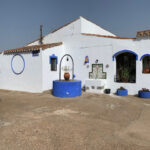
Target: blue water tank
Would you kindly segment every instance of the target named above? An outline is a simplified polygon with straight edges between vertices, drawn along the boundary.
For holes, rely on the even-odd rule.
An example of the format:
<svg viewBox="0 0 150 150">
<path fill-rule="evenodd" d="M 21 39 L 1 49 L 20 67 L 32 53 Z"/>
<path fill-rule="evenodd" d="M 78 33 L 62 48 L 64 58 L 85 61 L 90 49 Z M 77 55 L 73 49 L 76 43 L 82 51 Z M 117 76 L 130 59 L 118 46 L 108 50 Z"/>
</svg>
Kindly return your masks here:
<svg viewBox="0 0 150 150">
<path fill-rule="evenodd" d="M 54 82 L 53 80 L 53 95 L 57 97 L 63 97 L 61 98 L 70 97 L 74 97 L 81 96 L 81 90 L 82 92 L 81 87 L 81 82 L 80 80 L 66 81 L 62 80 L 64 81 L 55 80 Z"/>
</svg>

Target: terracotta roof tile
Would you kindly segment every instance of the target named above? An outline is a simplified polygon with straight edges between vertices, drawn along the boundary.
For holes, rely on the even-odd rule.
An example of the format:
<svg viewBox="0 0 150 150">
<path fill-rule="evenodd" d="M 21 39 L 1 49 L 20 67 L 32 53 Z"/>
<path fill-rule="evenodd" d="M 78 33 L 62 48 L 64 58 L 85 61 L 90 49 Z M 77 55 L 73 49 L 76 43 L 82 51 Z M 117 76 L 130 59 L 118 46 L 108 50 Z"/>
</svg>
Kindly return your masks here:
<svg viewBox="0 0 150 150">
<path fill-rule="evenodd" d="M 38 50 L 42 50 L 40 49 L 44 50 L 48 48 L 49 48 L 62 45 L 64 43 L 61 42 L 56 43 L 46 44 L 38 45 L 28 46 L 20 48 L 6 50 L 5 49 L 4 54 L 14 53 L 23 52 L 30 52 Z"/>
<path fill-rule="evenodd" d="M 141 37 L 150 36 L 150 30 L 146 30 L 142 31 L 138 31 L 136 37 Z"/>
<path fill-rule="evenodd" d="M 92 36 L 103 37 L 108 38 L 121 39 L 135 39 L 137 38 L 126 37 L 112 36 L 101 35 L 97 34 L 85 33 L 80 33 L 83 35 Z"/>
</svg>

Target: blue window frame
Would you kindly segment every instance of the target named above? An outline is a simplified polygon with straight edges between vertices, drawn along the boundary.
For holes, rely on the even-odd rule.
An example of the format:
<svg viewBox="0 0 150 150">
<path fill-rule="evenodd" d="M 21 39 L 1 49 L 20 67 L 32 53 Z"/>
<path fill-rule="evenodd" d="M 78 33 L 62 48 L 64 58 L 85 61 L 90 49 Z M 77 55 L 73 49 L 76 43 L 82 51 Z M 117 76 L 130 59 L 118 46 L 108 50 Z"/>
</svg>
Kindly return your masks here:
<svg viewBox="0 0 150 150">
<path fill-rule="evenodd" d="M 32 51 L 32 56 L 34 57 L 39 56 L 40 50 L 36 50 Z"/>
<path fill-rule="evenodd" d="M 54 53 L 53 55 L 49 56 L 49 64 L 51 64 L 51 71 L 57 71 L 58 58 L 57 55 L 56 57 Z"/>
<path fill-rule="evenodd" d="M 142 73 L 146 73 L 150 74 L 150 54 L 144 54 L 140 59 L 140 61 L 142 61 L 143 68 Z"/>
</svg>

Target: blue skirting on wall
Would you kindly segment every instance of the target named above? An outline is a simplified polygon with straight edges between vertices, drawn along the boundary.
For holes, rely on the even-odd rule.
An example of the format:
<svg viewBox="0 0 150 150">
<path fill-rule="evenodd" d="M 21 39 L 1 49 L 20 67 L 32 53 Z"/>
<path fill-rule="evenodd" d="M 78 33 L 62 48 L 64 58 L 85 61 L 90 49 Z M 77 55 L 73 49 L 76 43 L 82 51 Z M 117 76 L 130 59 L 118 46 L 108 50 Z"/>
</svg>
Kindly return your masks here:
<svg viewBox="0 0 150 150">
<path fill-rule="evenodd" d="M 54 81 L 53 82 L 53 95 L 57 97 L 61 97 L 63 98 L 68 97 L 72 97 L 81 96 L 81 82 L 80 80 L 68 81 L 62 81 L 56 80 Z"/>
<path fill-rule="evenodd" d="M 120 96 L 127 96 L 128 94 L 128 90 L 117 90 L 117 95 Z"/>
</svg>

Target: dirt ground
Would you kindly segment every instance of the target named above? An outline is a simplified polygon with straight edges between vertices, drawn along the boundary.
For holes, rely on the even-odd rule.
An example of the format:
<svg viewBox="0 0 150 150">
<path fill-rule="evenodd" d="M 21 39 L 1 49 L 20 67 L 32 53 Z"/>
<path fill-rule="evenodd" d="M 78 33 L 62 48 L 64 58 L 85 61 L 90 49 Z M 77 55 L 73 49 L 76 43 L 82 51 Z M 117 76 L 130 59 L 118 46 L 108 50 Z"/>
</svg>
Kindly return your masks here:
<svg viewBox="0 0 150 150">
<path fill-rule="evenodd" d="M 0 90 L 0 150 L 150 150 L 150 99 L 142 99 L 133 96 L 123 97 L 118 97 L 114 95 L 100 95 L 83 93 L 81 97 L 63 99 L 54 97 L 50 94 L 48 92 L 40 94 L 36 94 L 20 92 Z"/>
</svg>

